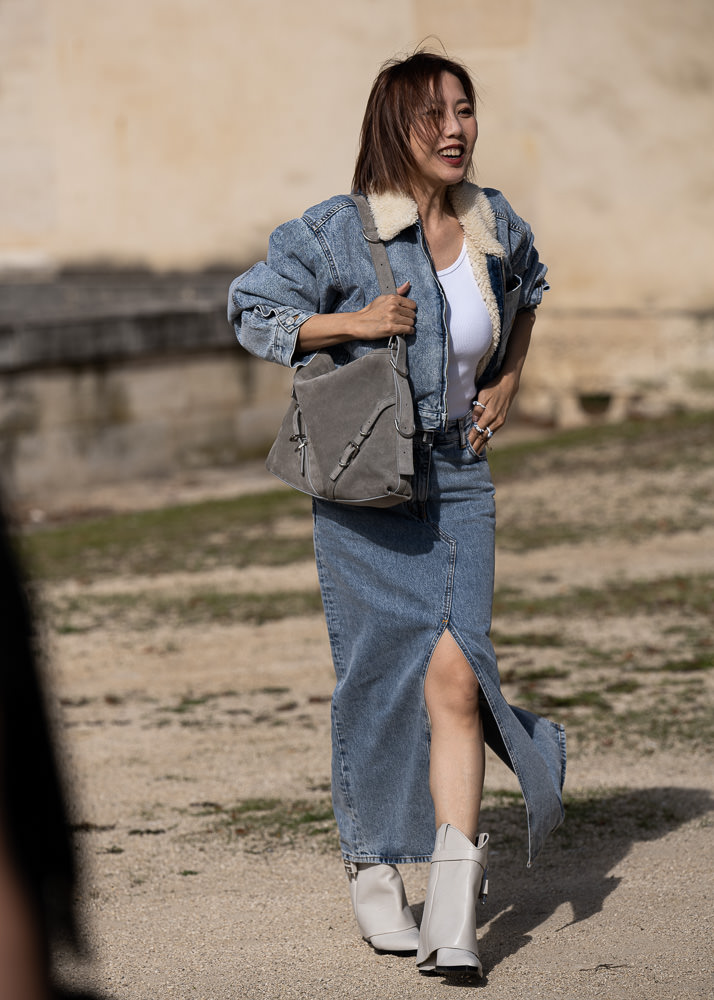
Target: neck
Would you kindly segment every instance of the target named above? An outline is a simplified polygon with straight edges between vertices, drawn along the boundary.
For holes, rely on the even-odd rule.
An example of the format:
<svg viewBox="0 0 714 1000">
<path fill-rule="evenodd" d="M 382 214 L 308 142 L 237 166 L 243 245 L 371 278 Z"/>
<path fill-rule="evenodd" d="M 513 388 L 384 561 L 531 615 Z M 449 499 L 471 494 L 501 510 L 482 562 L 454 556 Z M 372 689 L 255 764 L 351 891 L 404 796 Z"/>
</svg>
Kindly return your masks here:
<svg viewBox="0 0 714 1000">
<path fill-rule="evenodd" d="M 450 202 L 447 196 L 447 188 L 443 186 L 436 188 L 425 188 L 414 185 L 412 195 L 416 203 L 419 215 L 425 227 L 429 228 L 430 224 L 438 222 L 446 215 L 453 215 Z"/>
</svg>

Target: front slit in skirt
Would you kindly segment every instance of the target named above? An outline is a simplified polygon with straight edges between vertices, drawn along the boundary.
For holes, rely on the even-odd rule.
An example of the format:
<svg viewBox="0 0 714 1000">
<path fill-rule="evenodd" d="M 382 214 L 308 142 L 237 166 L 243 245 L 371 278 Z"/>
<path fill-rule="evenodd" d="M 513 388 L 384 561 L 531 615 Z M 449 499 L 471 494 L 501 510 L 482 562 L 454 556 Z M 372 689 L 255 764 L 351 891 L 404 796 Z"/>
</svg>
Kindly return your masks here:
<svg viewBox="0 0 714 1000">
<path fill-rule="evenodd" d="M 562 789 L 565 773 L 565 734 L 561 726 L 507 703 L 501 692 L 496 656 L 489 636 L 493 596 L 495 511 L 493 486 L 486 458 L 476 455 L 465 437 L 470 417 L 415 447 L 415 501 L 384 509 L 347 506 L 318 500 L 314 501 L 314 533 L 317 564 L 337 683 L 332 698 L 332 795 L 344 858 L 357 862 L 397 863 L 429 861 L 435 838 L 434 811 L 428 784 L 430 731 L 423 686 L 432 652 L 444 631 L 449 629 L 480 682 L 485 741 L 517 775 L 525 801 L 529 843 L 528 864 L 537 856 L 548 834 L 563 821 Z"/>
</svg>

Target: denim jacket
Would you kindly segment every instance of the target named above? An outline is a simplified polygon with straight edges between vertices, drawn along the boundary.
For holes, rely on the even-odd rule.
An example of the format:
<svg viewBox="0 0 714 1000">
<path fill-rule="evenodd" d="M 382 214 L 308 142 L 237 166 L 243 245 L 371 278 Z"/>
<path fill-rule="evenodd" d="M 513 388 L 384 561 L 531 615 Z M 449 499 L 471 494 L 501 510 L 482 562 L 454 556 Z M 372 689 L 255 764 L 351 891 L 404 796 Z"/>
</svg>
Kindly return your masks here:
<svg viewBox="0 0 714 1000">
<path fill-rule="evenodd" d="M 335 196 L 276 229 L 270 238 L 267 258 L 231 282 L 228 315 L 244 348 L 258 356 L 290 367 L 306 364 L 314 354 L 301 353 L 297 341 L 300 325 L 316 313 L 352 312 L 361 309 L 381 293 L 356 206 L 348 196 Z M 529 225 L 516 215 L 500 192 L 463 182 L 448 190 L 451 202 L 464 231 L 467 254 L 492 322 L 492 341 L 475 374 L 475 392 L 499 373 L 517 311 L 537 307 L 547 286 Z M 445 300 L 425 238 L 415 202 L 407 195 L 392 192 L 368 197 L 380 237 L 385 243 L 397 286 L 410 281 L 409 297 L 417 303 L 415 333 L 407 337 L 409 373 L 414 399 L 417 425 L 424 429 L 444 429 L 449 419 L 446 406 L 446 380 L 448 353 Z M 381 343 L 354 340 L 329 348 L 337 365 L 350 362 Z"/>
</svg>

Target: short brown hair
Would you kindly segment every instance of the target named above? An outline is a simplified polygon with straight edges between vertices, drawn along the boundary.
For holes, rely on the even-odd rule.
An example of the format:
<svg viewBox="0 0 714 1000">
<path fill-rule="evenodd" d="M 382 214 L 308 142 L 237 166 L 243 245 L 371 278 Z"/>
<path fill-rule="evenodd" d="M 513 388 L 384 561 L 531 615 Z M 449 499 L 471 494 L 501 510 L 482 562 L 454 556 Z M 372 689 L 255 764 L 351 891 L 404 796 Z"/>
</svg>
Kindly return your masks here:
<svg viewBox="0 0 714 1000">
<path fill-rule="evenodd" d="M 475 88 L 468 71 L 463 65 L 448 58 L 421 49 L 405 59 L 393 59 L 384 64 L 376 78 L 369 96 L 361 129 L 360 144 L 353 180 L 353 191 L 380 194 L 389 191 L 409 191 L 416 166 L 410 144 L 411 131 L 416 130 L 427 142 L 435 135 L 439 126 L 439 112 L 444 113 L 440 84 L 442 73 L 452 73 L 460 82 L 475 111 L 476 99 Z"/>
</svg>

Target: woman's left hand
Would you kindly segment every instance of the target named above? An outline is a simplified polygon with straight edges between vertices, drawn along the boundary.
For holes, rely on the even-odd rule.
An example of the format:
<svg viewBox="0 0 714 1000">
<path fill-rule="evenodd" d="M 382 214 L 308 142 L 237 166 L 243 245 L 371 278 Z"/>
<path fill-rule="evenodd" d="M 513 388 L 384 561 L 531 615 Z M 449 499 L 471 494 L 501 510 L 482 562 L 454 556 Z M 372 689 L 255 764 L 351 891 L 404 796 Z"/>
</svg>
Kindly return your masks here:
<svg viewBox="0 0 714 1000">
<path fill-rule="evenodd" d="M 507 375 L 503 375 L 493 382 L 483 387 L 479 392 L 477 400 L 472 412 L 472 420 L 474 425 L 469 433 L 469 440 L 475 452 L 480 453 L 494 435 L 505 423 L 509 410 L 518 390 L 518 381 Z"/>
<path fill-rule="evenodd" d="M 474 425 L 469 433 L 469 440 L 476 453 L 481 452 L 493 436 L 504 424 L 513 401 L 518 391 L 521 373 L 529 345 L 532 328 L 535 321 L 535 311 L 525 310 L 518 313 L 514 322 L 508 343 L 504 360 L 498 377 L 480 389 L 472 413 L 472 420 Z"/>
</svg>

